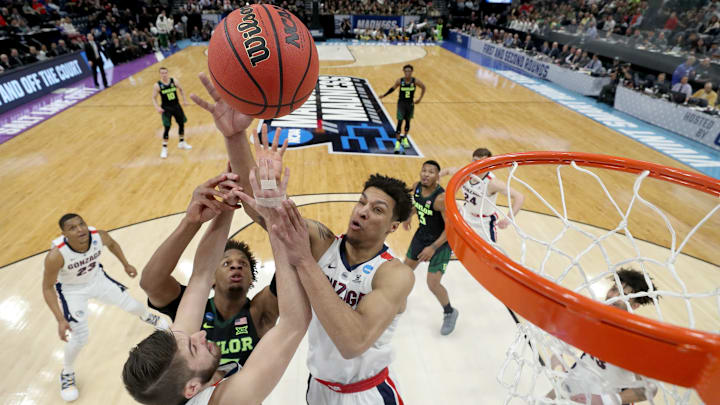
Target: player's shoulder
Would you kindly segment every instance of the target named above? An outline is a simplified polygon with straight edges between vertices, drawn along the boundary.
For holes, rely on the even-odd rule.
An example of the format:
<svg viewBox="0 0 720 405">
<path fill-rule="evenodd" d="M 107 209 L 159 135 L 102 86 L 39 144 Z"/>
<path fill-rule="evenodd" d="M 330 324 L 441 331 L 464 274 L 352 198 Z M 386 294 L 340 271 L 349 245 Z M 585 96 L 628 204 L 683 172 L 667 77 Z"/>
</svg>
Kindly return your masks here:
<svg viewBox="0 0 720 405">
<path fill-rule="evenodd" d="M 60 251 L 60 247 L 55 245 L 50 248 L 47 254 L 45 260 L 45 264 L 54 266 L 58 267 L 62 267 L 64 264 L 64 259 Z"/>
<path fill-rule="evenodd" d="M 379 281 L 385 285 L 385 283 L 394 287 L 411 286 L 414 284 L 414 274 L 413 270 L 399 259 L 397 258 L 392 258 L 392 259 L 384 262 L 378 267 L 375 279 Z"/>
</svg>

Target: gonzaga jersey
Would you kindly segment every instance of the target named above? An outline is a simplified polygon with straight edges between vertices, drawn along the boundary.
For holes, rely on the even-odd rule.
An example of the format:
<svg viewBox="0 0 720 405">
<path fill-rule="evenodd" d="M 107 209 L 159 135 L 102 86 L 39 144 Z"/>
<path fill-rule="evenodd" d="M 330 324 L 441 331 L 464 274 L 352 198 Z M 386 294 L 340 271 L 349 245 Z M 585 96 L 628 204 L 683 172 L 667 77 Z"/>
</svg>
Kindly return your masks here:
<svg viewBox="0 0 720 405">
<path fill-rule="evenodd" d="M 344 359 L 326 332 L 314 312 L 308 331 L 308 368 L 314 378 L 345 384 L 360 381 L 376 375 L 391 363 L 393 356 L 391 340 L 399 318 L 398 313 L 388 327 L 366 352 L 353 359 Z M 386 245 L 375 257 L 364 263 L 349 268 L 345 259 L 345 236 L 336 239 L 318 262 L 337 294 L 346 304 L 355 309 L 364 296 L 372 292 L 372 281 L 377 270 L 381 265 L 394 258 Z"/>
<path fill-rule="evenodd" d="M 496 213 L 496 206 L 497 192 L 491 196 L 487 196 L 487 191 L 489 184 L 495 177 L 491 172 L 486 172 L 480 182 L 472 178 L 467 182 L 462 185 L 462 191 L 464 195 L 465 202 L 463 208 L 465 214 L 477 217 L 482 216 L 490 216 Z"/>
<path fill-rule="evenodd" d="M 562 384 L 564 389 L 571 395 L 586 393 L 590 393 L 600 395 L 618 393 L 625 388 L 635 388 L 641 386 L 641 382 L 637 381 L 634 373 L 605 362 L 586 353 L 583 353 L 580 358 L 571 368 Z"/>
<path fill-rule="evenodd" d="M 90 235 L 89 240 L 89 246 L 86 252 L 78 252 L 73 250 L 69 245 L 65 237 L 61 236 L 52 241 L 52 246 L 58 248 L 64 260 L 64 264 L 59 272 L 57 281 L 63 284 L 75 284 L 86 283 L 92 280 L 102 267 L 99 261 L 103 246 L 101 237 L 97 230 L 93 227 L 88 227 Z"/>
</svg>

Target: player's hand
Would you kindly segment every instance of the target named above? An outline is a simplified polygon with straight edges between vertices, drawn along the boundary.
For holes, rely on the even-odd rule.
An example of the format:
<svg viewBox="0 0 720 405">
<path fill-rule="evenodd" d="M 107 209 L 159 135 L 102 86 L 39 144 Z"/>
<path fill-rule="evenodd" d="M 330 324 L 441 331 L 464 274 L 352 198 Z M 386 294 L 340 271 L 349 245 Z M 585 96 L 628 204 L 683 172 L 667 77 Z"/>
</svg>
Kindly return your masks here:
<svg viewBox="0 0 720 405">
<path fill-rule="evenodd" d="M 403 224 L 403 229 L 407 231 L 410 231 L 412 226 L 411 221 L 404 221 Z"/>
<path fill-rule="evenodd" d="M 218 129 L 224 136 L 229 137 L 239 134 L 243 134 L 254 119 L 235 110 L 222 99 L 210 80 L 204 73 L 200 73 L 198 77 L 215 103 L 211 104 L 201 98 L 195 94 L 191 94 L 190 98 L 199 106 L 212 114 L 215 124 Z"/>
<path fill-rule="evenodd" d="M 270 166 L 269 168 L 275 175 L 276 182 L 280 182 L 280 177 L 282 173 L 282 159 L 288 145 L 288 138 L 285 139 L 279 151 L 278 150 L 278 143 L 282 128 L 276 128 L 273 138 L 272 144 L 270 144 L 267 125 L 263 125 L 259 136 L 256 130 L 253 130 L 253 138 L 256 158 L 258 162 L 266 160 Z"/>
<path fill-rule="evenodd" d="M 421 99 L 416 100 L 418 101 L 414 101 L 415 106 L 416 105 L 420 103 L 421 101 Z"/>
<path fill-rule="evenodd" d="M 428 261 L 432 258 L 436 251 L 436 249 L 431 246 L 427 246 L 422 250 L 418 256 L 418 261 L 423 262 Z"/>
<path fill-rule="evenodd" d="M 224 211 L 229 211 L 238 208 L 235 197 L 232 194 L 239 189 L 239 186 L 231 189 L 229 192 L 215 189 L 221 184 L 228 185 L 238 179 L 238 175 L 231 173 L 224 173 L 216 177 L 207 181 L 195 189 L 190 203 L 186 211 L 186 217 L 189 221 L 197 223 L 207 222 Z M 219 201 L 215 197 L 223 198 L 223 201 Z"/>
<path fill-rule="evenodd" d="M 132 278 L 136 277 L 137 273 L 137 271 L 135 267 L 131 265 L 127 264 L 129 265 L 125 266 L 125 272 Z"/>
<path fill-rule="evenodd" d="M 510 220 L 507 218 L 505 218 L 497 222 L 497 227 L 500 229 L 506 229 L 510 224 Z"/>
<path fill-rule="evenodd" d="M 157 111 L 158 112 L 161 114 L 165 112 L 166 111 L 161 108 L 163 107 L 155 107 L 155 108 Z"/>
<path fill-rule="evenodd" d="M 258 166 L 251 169 L 249 177 L 250 183 L 253 190 L 254 198 L 239 190 L 233 192 L 248 206 L 250 207 L 263 217 L 267 224 L 273 223 L 278 219 L 277 214 L 274 209 L 280 207 L 282 201 L 286 199 L 286 193 L 289 177 L 289 168 L 285 169 L 284 177 L 281 180 L 279 172 L 282 169 L 267 159 L 262 159 L 258 161 Z"/>
<path fill-rule="evenodd" d="M 72 330 L 68 321 L 64 319 L 63 319 L 58 322 L 58 332 L 59 336 L 62 341 L 67 342 L 68 340 L 68 333 L 73 331 Z"/>
<path fill-rule="evenodd" d="M 276 221 L 268 228 L 271 236 L 276 238 L 285 245 L 285 253 L 290 264 L 297 265 L 310 261 L 314 261 L 311 249 L 309 235 L 306 222 L 301 215 L 294 202 L 289 199 L 283 202 L 281 207 L 275 208 Z"/>
</svg>

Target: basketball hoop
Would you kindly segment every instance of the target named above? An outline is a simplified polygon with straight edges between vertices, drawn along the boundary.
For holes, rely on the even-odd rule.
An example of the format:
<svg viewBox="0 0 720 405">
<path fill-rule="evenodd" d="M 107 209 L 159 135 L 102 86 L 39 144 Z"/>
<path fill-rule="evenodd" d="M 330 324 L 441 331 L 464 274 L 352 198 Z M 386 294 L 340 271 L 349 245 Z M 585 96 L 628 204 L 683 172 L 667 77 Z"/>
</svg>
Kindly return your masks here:
<svg viewBox="0 0 720 405">
<path fill-rule="evenodd" d="M 477 234 L 464 219 L 454 198 L 447 198 L 447 239 L 454 252 L 474 278 L 513 311 L 551 336 L 607 362 L 646 377 L 678 386 L 694 388 L 706 404 L 720 404 L 720 335 L 713 333 L 679 326 L 624 311 L 570 290 L 508 257 Z M 571 166 L 579 171 L 594 174 L 583 167 L 598 168 L 638 174 L 633 201 L 646 202 L 637 194 L 644 177 L 657 179 L 697 190 L 715 197 L 720 197 L 720 181 L 695 173 L 651 163 L 603 155 L 569 152 L 528 152 L 497 156 L 474 162 L 460 170 L 448 183 L 447 194 L 453 197 L 463 184 L 473 176 L 487 171 L 510 168 L 510 183 L 515 169 L 527 165 L 556 165 L 559 179 L 561 167 Z M 688 235 L 675 254 L 679 253 L 696 230 L 720 208 L 719 203 Z M 605 191 L 609 193 L 600 179 L 595 175 Z M 533 333 L 524 329 L 523 334 Z"/>
</svg>

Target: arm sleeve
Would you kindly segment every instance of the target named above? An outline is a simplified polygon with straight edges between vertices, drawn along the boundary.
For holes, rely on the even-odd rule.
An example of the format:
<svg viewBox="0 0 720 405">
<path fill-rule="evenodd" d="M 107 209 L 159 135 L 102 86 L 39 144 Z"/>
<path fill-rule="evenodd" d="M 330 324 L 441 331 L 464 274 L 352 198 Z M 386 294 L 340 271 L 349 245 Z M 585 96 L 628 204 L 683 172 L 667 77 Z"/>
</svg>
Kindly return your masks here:
<svg viewBox="0 0 720 405">
<path fill-rule="evenodd" d="M 183 296 L 187 286 L 181 284 L 180 287 L 181 288 L 180 293 L 176 298 L 164 307 L 158 307 L 152 304 L 149 298 L 147 301 L 149 307 L 158 311 L 170 317 L 174 321 L 180 302 Z"/>
</svg>

